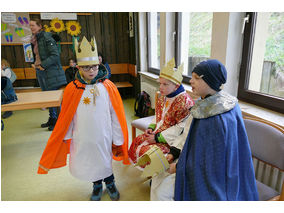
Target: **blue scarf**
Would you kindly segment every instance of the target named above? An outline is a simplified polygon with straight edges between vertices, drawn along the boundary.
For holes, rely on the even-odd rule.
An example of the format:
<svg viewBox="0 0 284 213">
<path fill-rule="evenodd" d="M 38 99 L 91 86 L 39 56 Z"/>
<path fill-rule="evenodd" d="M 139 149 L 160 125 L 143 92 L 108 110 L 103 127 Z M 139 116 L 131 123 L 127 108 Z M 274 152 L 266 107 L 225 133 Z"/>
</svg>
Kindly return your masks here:
<svg viewBox="0 0 284 213">
<path fill-rule="evenodd" d="M 171 98 L 174 97 L 179 94 L 185 91 L 185 90 L 182 84 L 181 84 L 177 90 L 173 92 L 166 96 L 167 98 Z"/>
</svg>

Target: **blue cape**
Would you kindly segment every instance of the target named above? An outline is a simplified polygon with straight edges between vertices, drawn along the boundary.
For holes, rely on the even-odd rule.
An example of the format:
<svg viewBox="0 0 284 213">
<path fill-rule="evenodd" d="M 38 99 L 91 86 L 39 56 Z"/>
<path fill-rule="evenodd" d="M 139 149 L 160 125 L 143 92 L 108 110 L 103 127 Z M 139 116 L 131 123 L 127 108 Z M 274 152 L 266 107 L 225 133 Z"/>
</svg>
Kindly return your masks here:
<svg viewBox="0 0 284 213">
<path fill-rule="evenodd" d="M 177 165 L 174 199 L 178 201 L 185 200 L 199 201 L 204 200 L 208 201 L 221 200 L 258 200 L 258 194 L 255 181 L 253 165 L 249 143 L 239 106 L 237 103 L 231 110 L 217 115 L 202 119 L 194 118 L 191 125 L 190 130 Z"/>
</svg>

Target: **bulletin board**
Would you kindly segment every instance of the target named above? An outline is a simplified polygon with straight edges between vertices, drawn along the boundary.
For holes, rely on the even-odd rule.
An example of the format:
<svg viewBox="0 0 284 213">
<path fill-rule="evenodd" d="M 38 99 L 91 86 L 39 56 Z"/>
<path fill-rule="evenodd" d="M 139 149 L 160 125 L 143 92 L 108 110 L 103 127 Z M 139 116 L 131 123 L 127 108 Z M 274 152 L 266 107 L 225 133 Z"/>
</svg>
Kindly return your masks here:
<svg viewBox="0 0 284 213">
<path fill-rule="evenodd" d="M 30 20 L 29 17 L 29 13 L 25 12 L 2 12 L 1 15 L 1 42 L 2 44 L 23 43 L 29 43 L 31 38 L 31 33 L 32 35 L 29 25 Z"/>
</svg>

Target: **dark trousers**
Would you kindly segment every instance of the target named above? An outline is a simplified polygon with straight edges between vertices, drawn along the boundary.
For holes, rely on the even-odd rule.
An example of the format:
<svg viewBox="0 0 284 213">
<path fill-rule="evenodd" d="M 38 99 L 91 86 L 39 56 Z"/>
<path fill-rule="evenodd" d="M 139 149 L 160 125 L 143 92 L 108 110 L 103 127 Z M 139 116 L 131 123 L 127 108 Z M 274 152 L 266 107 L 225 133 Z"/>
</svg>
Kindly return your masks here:
<svg viewBox="0 0 284 213">
<path fill-rule="evenodd" d="M 48 89 L 46 81 L 46 74 L 45 72 L 47 71 L 41 71 L 43 70 L 36 69 L 36 74 L 39 85 L 43 92 L 44 91 L 47 91 L 56 90 L 60 88 L 51 89 Z M 57 108 L 55 107 L 50 107 L 49 110 L 49 117 L 52 118 L 57 118 Z"/>
<path fill-rule="evenodd" d="M 103 180 L 106 184 L 107 184 L 111 182 L 113 182 L 114 178 L 113 173 L 112 175 L 106 178 L 93 182 L 93 184 L 101 184 Z"/>
</svg>

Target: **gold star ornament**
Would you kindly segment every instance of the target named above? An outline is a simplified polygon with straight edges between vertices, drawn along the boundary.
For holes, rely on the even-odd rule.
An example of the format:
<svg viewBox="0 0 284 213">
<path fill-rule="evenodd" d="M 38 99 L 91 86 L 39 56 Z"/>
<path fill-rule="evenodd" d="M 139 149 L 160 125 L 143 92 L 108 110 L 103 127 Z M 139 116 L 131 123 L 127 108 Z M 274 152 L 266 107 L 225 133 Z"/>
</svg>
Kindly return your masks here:
<svg viewBox="0 0 284 213">
<path fill-rule="evenodd" d="M 83 102 L 83 103 L 87 105 L 90 104 L 91 100 L 89 97 L 84 97 Z"/>
</svg>

